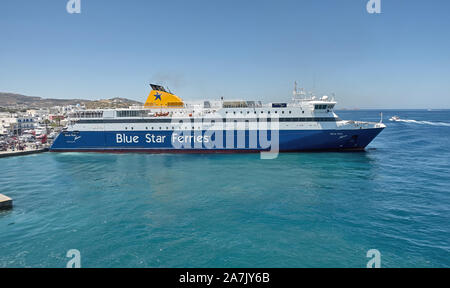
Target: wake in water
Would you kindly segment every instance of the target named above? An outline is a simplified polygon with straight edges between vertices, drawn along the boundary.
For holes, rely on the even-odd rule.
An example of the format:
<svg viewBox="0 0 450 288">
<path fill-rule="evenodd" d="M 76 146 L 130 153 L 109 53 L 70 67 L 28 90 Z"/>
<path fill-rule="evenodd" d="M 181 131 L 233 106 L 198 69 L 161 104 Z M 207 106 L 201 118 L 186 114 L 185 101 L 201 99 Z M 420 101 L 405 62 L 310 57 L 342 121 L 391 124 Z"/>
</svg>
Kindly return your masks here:
<svg viewBox="0 0 450 288">
<path fill-rule="evenodd" d="M 388 120 L 391 120 L 389 121 L 398 122 L 411 123 L 424 125 L 443 126 L 450 127 L 450 123 L 440 122 L 421 121 L 404 119 L 400 119 L 398 116 L 394 116 Z"/>
</svg>

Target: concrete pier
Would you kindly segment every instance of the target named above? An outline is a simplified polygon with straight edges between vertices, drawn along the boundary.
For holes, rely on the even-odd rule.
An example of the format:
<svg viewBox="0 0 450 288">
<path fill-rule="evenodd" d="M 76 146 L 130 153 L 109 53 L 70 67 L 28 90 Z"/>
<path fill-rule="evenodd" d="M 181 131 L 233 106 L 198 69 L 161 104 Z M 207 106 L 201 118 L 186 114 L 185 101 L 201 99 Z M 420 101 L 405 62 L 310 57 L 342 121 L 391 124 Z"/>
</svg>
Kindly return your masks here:
<svg viewBox="0 0 450 288">
<path fill-rule="evenodd" d="M 9 209 L 11 209 L 13 205 L 13 203 L 12 199 L 2 194 L 0 194 L 0 210 Z"/>
<path fill-rule="evenodd" d="M 14 151 L 0 152 L 0 158 L 16 156 L 20 156 L 33 154 L 46 152 L 50 149 L 46 148 L 41 148 L 43 149 L 33 150 Z"/>
</svg>

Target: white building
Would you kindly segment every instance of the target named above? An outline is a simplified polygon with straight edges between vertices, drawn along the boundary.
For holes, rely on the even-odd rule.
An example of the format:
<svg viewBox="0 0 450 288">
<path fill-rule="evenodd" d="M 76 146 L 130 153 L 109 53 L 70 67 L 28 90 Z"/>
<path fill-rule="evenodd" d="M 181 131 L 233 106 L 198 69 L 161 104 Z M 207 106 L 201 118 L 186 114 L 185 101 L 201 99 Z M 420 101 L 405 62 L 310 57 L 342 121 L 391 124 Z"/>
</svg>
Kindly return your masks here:
<svg viewBox="0 0 450 288">
<path fill-rule="evenodd" d="M 49 115 L 50 114 L 49 109 L 42 108 L 40 109 L 30 109 L 26 111 L 26 114 L 31 116 L 35 118 L 43 118 Z"/>
<path fill-rule="evenodd" d="M 18 132 L 18 125 L 17 120 L 14 116 L 14 114 L 6 113 L 0 113 L 0 135 L 17 134 Z"/>
<path fill-rule="evenodd" d="M 0 113 L 0 134 L 3 135 L 9 135 L 7 134 L 18 135 L 20 134 L 25 130 L 35 129 L 36 123 L 35 118 L 29 115 L 20 116 L 16 114 L 6 113 Z"/>
<path fill-rule="evenodd" d="M 24 115 L 26 116 L 21 116 L 17 117 L 17 121 L 19 125 L 19 129 L 22 131 L 25 130 L 34 129 L 36 124 L 34 117 L 33 117 L 29 115 Z"/>
</svg>

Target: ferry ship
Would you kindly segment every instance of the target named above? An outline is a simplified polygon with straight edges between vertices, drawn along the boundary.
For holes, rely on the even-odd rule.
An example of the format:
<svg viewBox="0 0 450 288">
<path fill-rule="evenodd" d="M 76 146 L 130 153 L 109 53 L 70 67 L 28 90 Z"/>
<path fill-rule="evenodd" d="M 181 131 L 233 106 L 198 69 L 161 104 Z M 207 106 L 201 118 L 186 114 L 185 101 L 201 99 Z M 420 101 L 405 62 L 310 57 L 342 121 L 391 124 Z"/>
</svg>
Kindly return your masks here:
<svg viewBox="0 0 450 288">
<path fill-rule="evenodd" d="M 364 122 L 340 119 L 334 111 L 336 103 L 333 97 L 326 96 L 316 97 L 295 86 L 292 101 L 283 103 L 268 103 L 264 104 L 260 101 L 232 100 L 215 100 L 186 102 L 163 86 L 151 84 L 152 89 L 143 107 L 132 107 L 124 109 L 81 110 L 69 116 L 69 124 L 56 138 L 50 149 L 54 152 L 136 152 L 159 153 L 227 153 L 272 151 L 273 152 L 325 151 L 362 151 L 386 126 L 382 123 Z"/>
</svg>

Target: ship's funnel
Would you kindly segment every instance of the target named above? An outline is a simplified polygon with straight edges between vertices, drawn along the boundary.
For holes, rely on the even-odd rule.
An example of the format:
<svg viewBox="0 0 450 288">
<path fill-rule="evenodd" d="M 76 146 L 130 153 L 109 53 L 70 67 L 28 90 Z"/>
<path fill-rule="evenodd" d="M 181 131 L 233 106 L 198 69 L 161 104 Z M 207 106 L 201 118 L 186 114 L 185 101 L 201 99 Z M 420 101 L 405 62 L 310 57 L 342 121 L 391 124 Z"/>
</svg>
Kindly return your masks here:
<svg viewBox="0 0 450 288">
<path fill-rule="evenodd" d="M 149 108 L 177 108 L 184 107 L 184 103 L 182 99 L 168 91 L 163 87 L 159 85 L 150 84 L 152 90 L 149 95 L 146 102 L 145 101 L 144 107 Z"/>
</svg>

